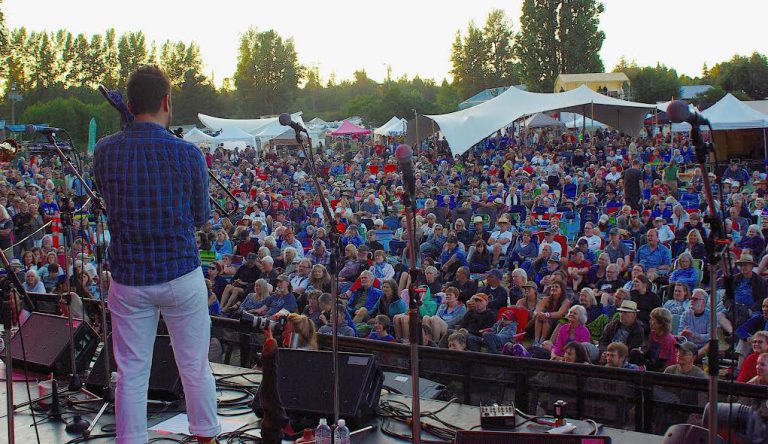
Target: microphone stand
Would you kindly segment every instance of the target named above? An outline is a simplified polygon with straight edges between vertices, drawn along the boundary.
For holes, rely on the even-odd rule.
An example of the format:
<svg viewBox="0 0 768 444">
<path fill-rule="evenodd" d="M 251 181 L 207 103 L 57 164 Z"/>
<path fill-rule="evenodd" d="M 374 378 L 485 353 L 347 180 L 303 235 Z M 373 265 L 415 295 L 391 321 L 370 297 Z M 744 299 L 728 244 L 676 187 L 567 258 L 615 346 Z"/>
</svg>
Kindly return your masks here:
<svg viewBox="0 0 768 444">
<path fill-rule="evenodd" d="M 89 402 L 103 401 L 102 406 L 88 427 L 86 421 L 76 417 L 71 428 L 73 432 L 82 432 L 83 437 L 88 438 L 96 425 L 107 409 L 115 400 L 113 383 L 111 376 L 110 349 L 106 309 L 106 298 L 105 283 L 103 277 L 103 265 L 102 248 L 97 248 L 97 268 L 100 296 L 101 329 L 103 345 L 101 353 L 106 353 L 106 357 L 103 361 L 105 370 L 105 383 L 102 397 L 91 400 Z M 48 138 L 61 160 L 63 166 L 68 165 L 82 186 L 92 205 L 92 212 L 96 216 L 97 224 L 101 222 L 104 212 L 104 208 L 101 200 L 89 186 L 68 157 L 61 149 L 56 142 L 54 134 L 49 134 Z"/>
<path fill-rule="evenodd" d="M 706 143 L 702 138 L 699 125 L 692 125 L 691 134 L 691 139 L 694 145 L 697 162 L 702 170 L 704 195 L 709 211 L 709 215 L 703 219 L 710 224 L 710 233 L 705 241 L 705 245 L 710 269 L 710 339 L 708 343 L 708 369 L 709 383 L 708 390 L 709 400 L 709 436 L 709 443 L 714 444 L 718 442 L 717 428 L 719 359 L 718 342 L 716 331 L 717 320 L 716 311 L 716 293 L 715 270 L 717 264 L 721 263 L 724 268 L 724 279 L 725 295 L 722 300 L 730 299 L 734 301 L 732 273 L 728 272 L 730 265 L 729 249 L 723 226 L 724 218 L 718 214 L 714 201 L 706 167 L 707 163 L 707 156 L 712 147 L 711 143 Z M 718 177 L 721 209 L 724 203 L 722 195 L 722 177 Z M 718 252 L 718 245 L 724 246 Z"/>
<path fill-rule="evenodd" d="M 409 332 L 412 396 L 412 442 L 416 444 L 420 442 L 421 429 L 420 416 L 419 364 L 418 351 L 421 335 L 421 323 L 419 317 L 419 308 L 421 304 L 416 287 L 416 281 L 419 275 L 419 270 L 416 265 L 415 217 L 415 205 L 413 205 L 413 196 L 406 192 L 403 199 L 405 208 L 406 224 L 408 235 L 408 245 L 410 265 L 409 271 L 410 281 L 408 288 L 409 300 Z"/>
<path fill-rule="evenodd" d="M 340 412 L 340 389 L 338 355 L 338 309 L 339 305 L 338 288 L 338 260 L 340 241 L 341 237 L 336 225 L 327 199 L 322 192 L 319 180 L 319 176 L 312 150 L 311 141 L 307 131 L 298 127 L 294 127 L 296 139 L 305 155 L 312 170 L 312 180 L 317 190 L 325 218 L 330 225 L 329 235 L 330 243 L 329 247 L 330 259 L 328 270 L 329 274 L 335 278 L 331 280 L 331 293 L 333 301 L 333 307 L 331 311 L 332 335 L 332 341 L 333 403 L 334 424 L 338 424 Z M 306 135 L 306 139 L 301 136 L 302 130 Z"/>
<path fill-rule="evenodd" d="M 36 307 L 13 270 L 4 252 L 0 248 L 0 260 L 8 276 L 6 284 L 0 285 L 0 291 L 5 293 L 8 296 L 0 302 L 0 315 L 4 328 L 5 364 L 6 404 L 7 408 L 6 415 L 8 443 L 15 444 L 14 415 L 14 407 L 13 370 L 12 361 L 13 357 L 12 348 L 12 336 L 11 331 L 14 318 L 19 321 L 15 311 L 19 309 L 16 305 L 14 291 L 22 298 L 22 305 L 26 305 L 31 311 L 35 311 Z"/>
</svg>

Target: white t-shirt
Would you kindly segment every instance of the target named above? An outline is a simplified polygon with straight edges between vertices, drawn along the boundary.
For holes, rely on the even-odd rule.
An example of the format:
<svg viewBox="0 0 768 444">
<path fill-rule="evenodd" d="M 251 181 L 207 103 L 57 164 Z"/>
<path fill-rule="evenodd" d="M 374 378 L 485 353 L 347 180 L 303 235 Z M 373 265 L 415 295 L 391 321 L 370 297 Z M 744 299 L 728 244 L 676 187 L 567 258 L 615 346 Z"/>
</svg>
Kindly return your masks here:
<svg viewBox="0 0 768 444">
<path fill-rule="evenodd" d="M 502 245 L 502 254 L 506 254 L 507 251 L 512 242 L 513 238 L 513 233 L 508 230 L 503 232 L 499 231 L 494 231 L 489 238 L 489 243 L 492 243 L 500 239 L 507 239 L 510 241 Z"/>
</svg>

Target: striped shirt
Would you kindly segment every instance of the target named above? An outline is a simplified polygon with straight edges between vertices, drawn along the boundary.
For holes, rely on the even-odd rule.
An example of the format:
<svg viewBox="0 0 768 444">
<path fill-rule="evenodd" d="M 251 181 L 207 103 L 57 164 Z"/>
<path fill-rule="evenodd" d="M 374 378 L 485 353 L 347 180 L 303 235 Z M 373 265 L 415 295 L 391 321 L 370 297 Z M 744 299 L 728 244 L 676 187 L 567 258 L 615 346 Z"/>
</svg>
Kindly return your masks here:
<svg viewBox="0 0 768 444">
<path fill-rule="evenodd" d="M 113 278 L 122 285 L 143 286 L 164 283 L 190 272 L 201 265 L 195 235 L 196 227 L 202 226 L 209 218 L 209 182 L 205 160 L 199 149 L 192 144 L 174 136 L 162 126 L 148 122 L 133 122 L 122 131 L 101 139 L 96 146 L 94 161 L 94 175 L 105 204 L 112 241 L 109 247 L 109 263 Z"/>
</svg>

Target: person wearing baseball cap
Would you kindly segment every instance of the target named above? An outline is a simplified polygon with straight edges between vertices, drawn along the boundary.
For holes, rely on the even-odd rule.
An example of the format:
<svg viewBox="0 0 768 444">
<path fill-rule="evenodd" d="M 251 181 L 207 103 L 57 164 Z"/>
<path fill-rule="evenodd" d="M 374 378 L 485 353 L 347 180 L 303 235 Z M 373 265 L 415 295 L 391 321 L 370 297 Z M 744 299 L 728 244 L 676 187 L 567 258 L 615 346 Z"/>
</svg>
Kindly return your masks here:
<svg viewBox="0 0 768 444">
<path fill-rule="evenodd" d="M 489 298 L 488 307 L 493 310 L 498 310 L 509 305 L 507 289 L 501 285 L 501 282 L 503 275 L 501 271 L 497 269 L 491 269 L 486 276 L 486 285 L 479 289 L 480 293 L 485 295 Z"/>
<path fill-rule="evenodd" d="M 544 245 L 549 245 L 551 249 L 553 256 L 555 255 L 558 257 L 562 256 L 562 246 L 559 242 L 555 241 L 555 235 L 558 231 L 552 227 L 544 232 L 544 239 L 539 246 L 539 254 L 541 254 L 543 250 Z"/>
<path fill-rule="evenodd" d="M 698 350 L 697 346 L 693 343 L 689 341 L 684 341 L 676 344 L 677 354 L 677 364 L 672 365 L 667 367 L 664 371 L 665 374 L 669 374 L 689 376 L 701 378 L 706 378 L 707 376 L 705 372 L 700 368 L 695 366 L 694 363 L 697 356 Z"/>
<path fill-rule="evenodd" d="M 451 280 L 459 267 L 468 265 L 466 256 L 460 247 L 456 236 L 452 235 L 446 239 L 443 250 L 439 258 L 444 281 Z"/>
<path fill-rule="evenodd" d="M 313 249 L 308 252 L 308 257 L 312 262 L 313 266 L 314 265 L 320 264 L 327 267 L 330 262 L 330 251 L 327 249 L 324 240 L 318 239 L 313 242 Z"/>
<path fill-rule="evenodd" d="M 455 326 L 455 330 L 449 330 L 448 334 L 444 336 L 440 343 L 440 347 L 447 347 L 449 336 L 456 330 L 465 329 L 468 331 L 470 337 L 474 336 L 481 340 L 482 336 L 481 331 L 492 327 L 495 322 L 496 315 L 494 311 L 488 309 L 489 296 L 484 293 L 477 293 L 470 298 L 467 307 L 467 311 L 461 321 Z M 472 341 L 472 339 L 468 339 L 467 342 Z"/>
<path fill-rule="evenodd" d="M 609 231 L 609 241 L 603 251 L 609 256 L 611 264 L 620 264 L 621 270 L 622 271 L 626 270 L 630 263 L 631 252 L 628 246 L 622 242 L 619 228 L 615 227 Z M 618 263 L 620 259 L 622 263 Z"/>
<path fill-rule="evenodd" d="M 512 340 L 518 329 L 518 323 L 515 317 L 514 313 L 510 308 L 501 313 L 499 320 L 494 323 L 489 329 L 483 332 L 481 336 L 469 336 L 468 341 L 467 348 L 472 351 L 480 351 L 483 344 L 486 346 L 488 353 L 495 354 L 500 353 L 503 345 Z"/>
</svg>

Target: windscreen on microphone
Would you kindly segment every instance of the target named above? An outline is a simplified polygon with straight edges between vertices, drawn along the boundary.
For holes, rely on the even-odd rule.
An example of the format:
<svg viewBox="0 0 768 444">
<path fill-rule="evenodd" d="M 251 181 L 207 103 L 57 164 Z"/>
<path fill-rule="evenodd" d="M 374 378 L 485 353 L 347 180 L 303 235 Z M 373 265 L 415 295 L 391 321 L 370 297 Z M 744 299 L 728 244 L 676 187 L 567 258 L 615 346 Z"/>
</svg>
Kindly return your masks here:
<svg viewBox="0 0 768 444">
<path fill-rule="evenodd" d="M 408 161 L 412 161 L 413 153 L 412 148 L 408 145 L 404 144 L 400 144 L 395 150 L 395 156 L 399 163 Z"/>
<path fill-rule="evenodd" d="M 679 100 L 673 100 L 668 106 L 666 112 L 668 118 L 671 122 L 676 123 L 688 122 L 691 117 L 692 113 L 690 112 L 689 105 L 685 101 Z"/>
<path fill-rule="evenodd" d="M 279 123 L 283 126 L 289 126 L 297 132 L 297 133 L 302 132 L 307 132 L 303 126 L 297 122 L 292 121 L 291 115 L 287 113 L 280 114 L 278 119 Z"/>
<path fill-rule="evenodd" d="M 281 113 L 278 118 L 280 125 L 285 126 L 291 126 L 292 120 L 290 114 L 286 113 Z"/>
<path fill-rule="evenodd" d="M 710 125 L 710 121 L 694 110 L 685 102 L 681 100 L 675 100 L 668 105 L 666 113 L 669 120 L 673 123 L 680 123 L 685 122 L 695 127 Z"/>
<path fill-rule="evenodd" d="M 415 196 L 415 169 L 413 161 L 413 150 L 409 145 L 401 144 L 395 149 L 395 156 L 400 166 L 402 174 L 402 179 L 404 188 L 408 196 L 412 197 Z"/>
</svg>

